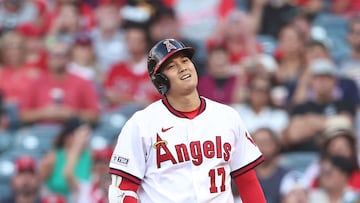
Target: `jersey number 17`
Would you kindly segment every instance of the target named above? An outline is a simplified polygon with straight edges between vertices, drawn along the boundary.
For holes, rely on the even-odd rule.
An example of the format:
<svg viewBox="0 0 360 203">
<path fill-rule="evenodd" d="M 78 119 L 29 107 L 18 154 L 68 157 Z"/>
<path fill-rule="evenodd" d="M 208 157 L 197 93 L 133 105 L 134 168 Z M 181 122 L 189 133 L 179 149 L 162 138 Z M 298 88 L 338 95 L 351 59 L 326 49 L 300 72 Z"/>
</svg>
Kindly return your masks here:
<svg viewBox="0 0 360 203">
<path fill-rule="evenodd" d="M 222 167 L 215 169 L 211 169 L 208 174 L 208 175 L 210 178 L 210 189 L 209 187 L 210 193 L 217 193 L 219 188 L 220 188 L 220 192 L 226 191 L 225 190 L 225 175 L 226 175 L 224 167 Z M 220 176 L 221 178 L 221 182 L 220 187 L 217 186 L 216 179 L 217 176 Z"/>
</svg>

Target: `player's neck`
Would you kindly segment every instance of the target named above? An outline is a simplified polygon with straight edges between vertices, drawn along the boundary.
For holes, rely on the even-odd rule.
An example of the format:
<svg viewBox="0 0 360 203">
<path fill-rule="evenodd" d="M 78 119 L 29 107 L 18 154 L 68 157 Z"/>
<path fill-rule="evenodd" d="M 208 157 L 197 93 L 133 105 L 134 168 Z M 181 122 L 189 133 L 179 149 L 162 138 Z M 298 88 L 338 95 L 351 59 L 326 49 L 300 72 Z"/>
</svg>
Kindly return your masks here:
<svg viewBox="0 0 360 203">
<path fill-rule="evenodd" d="M 172 107 L 178 111 L 184 112 L 188 112 L 196 110 L 200 105 L 201 103 L 200 98 L 197 92 L 195 92 L 192 94 L 180 97 L 167 96 L 167 99 L 169 103 Z"/>
</svg>

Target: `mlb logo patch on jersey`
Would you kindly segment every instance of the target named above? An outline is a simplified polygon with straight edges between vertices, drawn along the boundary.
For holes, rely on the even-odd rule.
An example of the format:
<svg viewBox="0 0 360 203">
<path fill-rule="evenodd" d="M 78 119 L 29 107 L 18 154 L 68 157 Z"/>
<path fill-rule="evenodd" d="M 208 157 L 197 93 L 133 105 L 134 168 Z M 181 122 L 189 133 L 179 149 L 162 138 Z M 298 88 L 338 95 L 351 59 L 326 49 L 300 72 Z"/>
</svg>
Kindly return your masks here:
<svg viewBox="0 0 360 203">
<path fill-rule="evenodd" d="M 126 166 L 128 165 L 129 160 L 128 158 L 124 158 L 124 157 L 114 154 L 111 159 L 111 161 L 112 163 L 121 165 Z"/>
</svg>

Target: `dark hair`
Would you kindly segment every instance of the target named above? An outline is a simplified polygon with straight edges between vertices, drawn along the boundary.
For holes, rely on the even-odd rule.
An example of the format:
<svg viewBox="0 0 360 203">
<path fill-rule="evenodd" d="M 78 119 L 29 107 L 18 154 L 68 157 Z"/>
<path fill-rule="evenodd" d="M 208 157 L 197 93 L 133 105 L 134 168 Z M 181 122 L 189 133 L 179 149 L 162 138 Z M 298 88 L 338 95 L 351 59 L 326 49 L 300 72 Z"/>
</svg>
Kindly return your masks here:
<svg viewBox="0 0 360 203">
<path fill-rule="evenodd" d="M 271 76 L 269 76 L 261 74 L 253 74 L 249 76 L 249 83 L 248 87 L 250 91 L 252 91 L 254 84 L 254 83 L 258 80 L 266 81 L 268 84 L 268 89 L 267 93 L 268 99 L 268 106 L 273 107 L 275 106 L 272 101 L 270 91 L 271 93 L 271 89 L 273 86 L 272 80 Z M 245 102 L 250 105 L 251 105 L 249 96 L 248 95 Z"/>
<path fill-rule="evenodd" d="M 151 44 L 151 39 L 150 35 L 149 28 L 148 24 L 145 22 L 137 22 L 129 20 L 125 20 L 122 26 L 126 33 L 126 30 L 134 29 L 136 30 L 140 30 L 144 31 L 145 39 L 145 40 L 148 44 L 147 46 L 148 48 L 146 49 L 149 49 Z"/>
<path fill-rule="evenodd" d="M 294 31 L 301 42 L 306 42 L 306 37 L 303 31 L 298 27 L 292 24 L 287 24 L 286 26 L 282 27 L 277 36 L 277 39 L 279 39 L 282 34 L 283 34 L 284 30 L 289 29 L 295 30 Z"/>
<path fill-rule="evenodd" d="M 177 18 L 176 17 L 176 15 L 174 9 L 170 7 L 165 6 L 161 6 L 157 8 L 156 8 L 154 13 L 150 18 L 148 23 L 150 27 L 151 26 L 163 17 Z"/>
<path fill-rule="evenodd" d="M 349 146 L 350 146 L 352 155 L 348 158 L 355 164 L 356 168 L 359 168 L 357 150 L 357 143 L 356 139 L 352 133 L 345 131 L 339 131 L 338 134 L 335 135 L 330 138 L 326 139 L 320 146 L 320 157 L 323 158 L 330 156 L 328 149 L 331 142 L 336 138 L 341 137 L 345 138 Z"/>
<path fill-rule="evenodd" d="M 70 135 L 77 129 L 81 126 L 87 123 L 78 117 L 70 117 L 70 118 L 66 120 L 62 126 L 62 127 L 54 142 L 54 147 L 57 149 L 64 147 L 65 141 L 66 138 Z"/>
<path fill-rule="evenodd" d="M 328 161 L 334 166 L 344 173 L 348 176 L 349 176 L 355 171 L 357 167 L 354 164 L 351 159 L 341 156 L 326 156 L 322 158 L 322 161 Z"/>
<path fill-rule="evenodd" d="M 259 133 L 258 132 L 262 131 L 267 132 L 275 143 L 280 146 L 281 144 L 280 140 L 279 140 L 278 136 L 275 131 L 274 132 L 271 128 L 267 127 L 261 127 L 257 129 L 251 134 Z"/>
</svg>

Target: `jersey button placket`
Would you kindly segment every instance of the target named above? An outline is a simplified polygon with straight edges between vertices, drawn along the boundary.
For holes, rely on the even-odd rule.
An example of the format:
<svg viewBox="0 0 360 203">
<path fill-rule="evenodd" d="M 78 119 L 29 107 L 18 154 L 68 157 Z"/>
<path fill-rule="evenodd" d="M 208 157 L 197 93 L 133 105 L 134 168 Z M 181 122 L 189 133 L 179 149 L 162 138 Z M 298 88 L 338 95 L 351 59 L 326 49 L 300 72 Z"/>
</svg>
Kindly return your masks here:
<svg viewBox="0 0 360 203">
<path fill-rule="evenodd" d="M 194 165 L 193 161 L 192 163 L 193 157 L 191 161 L 192 162 L 191 164 L 192 182 L 195 193 L 196 196 L 194 197 L 196 202 L 198 202 L 201 194 L 201 188 L 202 186 L 198 183 L 202 182 L 199 180 L 203 174 L 202 173 L 199 166 Z M 193 121 L 195 120 L 188 120 L 189 124 L 188 122 L 187 128 L 188 146 L 190 146 L 190 142 L 194 141 L 199 139 L 199 137 L 197 135 L 196 127 L 197 127 L 195 122 Z"/>
</svg>

